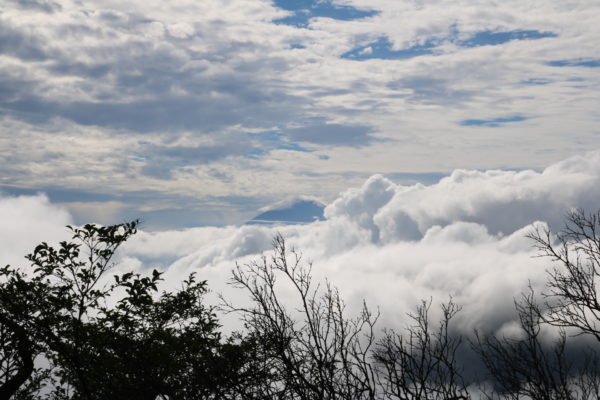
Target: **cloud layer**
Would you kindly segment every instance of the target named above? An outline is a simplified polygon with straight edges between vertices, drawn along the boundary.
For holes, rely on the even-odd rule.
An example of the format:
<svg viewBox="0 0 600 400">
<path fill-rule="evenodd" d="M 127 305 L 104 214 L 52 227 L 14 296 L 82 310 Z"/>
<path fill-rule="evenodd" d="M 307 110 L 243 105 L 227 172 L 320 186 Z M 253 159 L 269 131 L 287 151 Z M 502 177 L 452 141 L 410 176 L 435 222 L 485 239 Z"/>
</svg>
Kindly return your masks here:
<svg viewBox="0 0 600 400">
<path fill-rule="evenodd" d="M 399 185 L 380 175 L 371 176 L 361 187 L 348 189 L 325 208 L 325 220 L 303 225 L 204 227 L 175 231 L 148 232 L 142 230 L 125 245 L 121 253 L 121 270 L 158 268 L 166 271 L 167 286 L 174 287 L 190 272 L 197 272 L 202 279 L 207 279 L 212 289 L 238 301 L 244 301 L 244 295 L 226 285 L 235 262 L 243 264 L 270 252 L 273 236 L 280 232 L 290 245 L 301 251 L 306 262 L 312 261 L 316 280 L 328 279 L 339 288 L 352 308 L 359 306 L 363 299 L 382 311 L 382 326 L 402 326 L 406 321 L 406 314 L 422 299 L 432 298 L 436 303 L 445 301 L 451 296 L 464 308 L 457 318 L 459 328 L 468 334 L 474 328 L 510 330 L 514 316 L 513 300 L 530 284 L 540 293 L 544 288 L 548 260 L 535 258 L 531 241 L 525 237 L 536 223 L 560 229 L 566 212 L 575 207 L 595 211 L 600 197 L 600 151 L 570 158 L 549 166 L 542 171 L 458 170 L 434 184 Z M 51 204 L 44 195 L 0 198 L 0 216 L 4 222 L 0 235 L 4 263 L 23 265 L 22 257 L 41 241 L 56 241 L 68 237 L 63 225 L 73 222 L 72 218 L 64 209 Z"/>
<path fill-rule="evenodd" d="M 279 231 L 291 245 L 302 251 L 305 261 L 312 261 L 316 279 L 330 279 L 354 308 L 364 299 L 373 307 L 380 307 L 383 317 L 382 325 L 401 326 L 406 322 L 406 314 L 422 299 L 433 298 L 435 302 L 444 302 L 451 296 L 464 307 L 458 318 L 460 328 L 469 334 L 473 328 L 508 329 L 514 317 L 513 301 L 530 283 L 539 292 L 545 287 L 547 260 L 536 258 L 531 241 L 525 237 L 536 224 L 550 225 L 554 229 L 561 229 L 566 212 L 575 207 L 596 211 L 600 178 L 600 153 L 590 153 L 553 164 L 542 171 L 458 170 L 434 185 L 399 186 L 379 175 L 371 177 L 359 188 L 349 189 L 328 205 L 325 212 L 326 220 L 306 225 L 252 226 L 221 228 L 201 228 L 185 231 L 141 234 L 126 245 L 125 254 L 131 259 L 142 260 L 146 268 L 153 265 L 166 267 L 168 280 L 173 283 L 193 270 L 209 282 L 213 288 L 241 301 L 243 296 L 224 285 L 236 261 L 242 264 L 258 258 L 262 253 L 270 251 L 272 238 Z"/>
<path fill-rule="evenodd" d="M 537 168 L 567 156 L 597 147 L 598 53 L 600 7 L 594 2 L 530 1 L 478 2 L 465 1 L 309 0 L 293 3 L 266 0 L 149 2 L 100 0 L 91 4 L 70 0 L 9 0 L 0 17 L 0 168 L 4 173 L 0 180 L 5 191 L 43 190 L 49 193 L 79 191 L 110 203 L 97 219 L 102 221 L 144 213 L 154 227 L 167 226 L 171 217 L 182 227 L 185 216 L 197 223 L 226 225 L 243 221 L 253 210 L 276 200 L 309 193 L 329 201 L 348 186 L 357 186 L 372 174 L 447 173 L 454 169 Z M 77 217 L 86 206 L 74 197 L 63 202 Z"/>
</svg>

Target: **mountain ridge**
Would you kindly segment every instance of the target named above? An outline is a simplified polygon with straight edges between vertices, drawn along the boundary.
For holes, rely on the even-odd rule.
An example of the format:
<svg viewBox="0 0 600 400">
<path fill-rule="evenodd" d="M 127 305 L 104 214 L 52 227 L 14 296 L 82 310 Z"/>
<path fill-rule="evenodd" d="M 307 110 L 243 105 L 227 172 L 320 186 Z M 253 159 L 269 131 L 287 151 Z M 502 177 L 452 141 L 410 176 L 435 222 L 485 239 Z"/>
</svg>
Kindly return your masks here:
<svg viewBox="0 0 600 400">
<path fill-rule="evenodd" d="M 245 224 L 267 225 L 282 224 L 305 224 L 320 220 L 324 220 L 324 211 L 325 205 L 316 199 L 306 199 L 300 198 L 271 206 Z"/>
</svg>

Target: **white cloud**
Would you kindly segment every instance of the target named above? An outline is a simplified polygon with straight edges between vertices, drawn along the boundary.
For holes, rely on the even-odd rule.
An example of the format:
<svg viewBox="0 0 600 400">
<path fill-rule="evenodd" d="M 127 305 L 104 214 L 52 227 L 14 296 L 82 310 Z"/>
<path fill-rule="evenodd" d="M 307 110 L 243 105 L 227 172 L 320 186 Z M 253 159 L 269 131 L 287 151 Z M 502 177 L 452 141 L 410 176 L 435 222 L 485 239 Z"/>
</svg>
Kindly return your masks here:
<svg viewBox="0 0 600 400">
<path fill-rule="evenodd" d="M 204 227 L 176 231 L 140 232 L 122 247 L 120 270 L 157 268 L 165 270 L 166 287 L 175 288 L 186 275 L 195 271 L 201 279 L 207 279 L 211 288 L 239 301 L 245 301 L 244 294 L 229 287 L 227 283 L 235 263 L 247 263 L 270 251 L 273 237 L 279 231 L 290 245 L 301 251 L 306 262 L 312 261 L 315 280 L 331 279 L 353 309 L 365 298 L 372 308 L 380 307 L 382 314 L 381 326 L 400 326 L 406 322 L 406 314 L 422 299 L 434 298 L 434 302 L 444 302 L 451 296 L 464 308 L 457 318 L 459 328 L 468 333 L 474 328 L 509 329 L 514 316 L 513 300 L 530 284 L 540 293 L 544 287 L 548 260 L 532 257 L 535 253 L 527 234 L 538 220 L 560 229 L 564 213 L 574 206 L 592 211 L 596 209 L 600 179 L 600 151 L 570 158 L 552 165 L 541 171 L 479 171 L 459 170 L 434 185 L 401 186 L 381 176 L 372 176 L 361 188 L 349 189 L 328 205 L 325 220 L 305 225 Z M 66 237 L 64 226 L 72 221 L 67 211 L 49 203 L 45 195 L 4 198 L 0 199 L 0 215 L 5 223 L 0 232 L 4 262 L 16 263 L 40 241 Z M 437 310 L 431 309 L 435 319 Z"/>
<path fill-rule="evenodd" d="M 37 189 L 42 185 L 125 193 L 152 191 L 163 200 L 174 193 L 207 202 L 214 196 L 251 197 L 263 202 L 277 195 L 277 200 L 309 193 L 331 200 L 340 188 L 377 173 L 422 172 L 447 172 L 457 168 L 539 167 L 572 154 L 599 147 L 596 118 L 599 79 L 596 68 L 550 66 L 547 61 L 599 58 L 596 44 L 600 36 L 597 21 L 600 10 L 595 2 L 531 1 L 486 2 L 357 0 L 338 2 L 380 12 L 362 20 L 311 19 L 308 29 L 272 23 L 289 14 L 265 0 L 235 1 L 98 1 L 91 4 L 62 0 L 31 9 L 18 2 L 9 2 L 1 15 L 0 89 L 4 92 L 0 136 L 0 168 L 10 172 L 4 179 L 9 184 Z M 435 54 L 405 59 L 353 61 L 340 56 L 359 45 L 377 55 L 372 42 L 385 35 L 396 51 L 434 39 L 443 41 L 454 35 L 462 39 L 485 30 L 503 31 L 524 30 L 554 33 L 558 36 L 536 40 L 513 40 L 499 45 L 468 48 L 444 41 Z M 460 120 L 505 118 L 518 114 L 527 119 L 497 127 L 460 126 Z M 293 151 L 294 137 L 309 128 L 311 152 Z M 312 132 L 316 126 L 342 127 L 334 132 Z M 283 133 L 282 143 L 273 143 L 267 132 Z M 370 133 L 350 141 L 357 129 Z M 181 199 L 170 198 L 171 209 Z M 316 156 L 325 152 L 327 161 Z"/>
<path fill-rule="evenodd" d="M 397 185 L 382 176 L 373 176 L 360 188 L 347 190 L 325 208 L 327 220 L 305 225 L 269 227 L 251 226 L 220 228 L 201 228 L 178 232 L 144 233 L 127 244 L 136 251 L 125 251 L 139 257 L 156 254 L 179 259 L 170 265 L 166 274 L 169 284 L 173 284 L 194 270 L 215 290 L 244 302 L 243 295 L 225 286 L 235 262 L 242 264 L 270 251 L 272 238 L 279 231 L 290 244 L 302 252 L 305 260 L 314 262 L 313 269 L 316 280 L 329 279 L 339 287 L 352 306 L 358 306 L 364 298 L 373 307 L 380 306 L 383 316 L 382 325 L 402 325 L 406 320 L 405 315 L 422 299 L 433 298 L 435 302 L 444 302 L 451 296 L 464 307 L 458 318 L 460 329 L 470 333 L 473 328 L 499 328 L 514 318 L 514 300 L 530 283 L 539 293 L 544 287 L 548 260 L 533 257 L 535 252 L 527 236 L 535 223 L 549 223 L 560 230 L 565 212 L 574 207 L 596 210 L 600 179 L 600 153 L 589 153 L 559 162 L 541 171 L 457 171 L 437 184 L 405 186 Z"/>
<path fill-rule="evenodd" d="M 325 214 L 330 218 L 345 217 L 357 221 L 358 225 L 372 230 L 374 237 L 383 242 L 391 242 L 401 239 L 419 240 L 434 225 L 444 226 L 456 222 L 465 221 L 483 224 L 490 232 L 509 234 L 523 226 L 538 220 L 546 221 L 556 228 L 560 226 L 566 211 L 575 206 L 591 209 L 597 206 L 597 199 L 600 194 L 597 184 L 600 180 L 600 153 L 590 153 L 584 156 L 577 156 L 555 164 L 540 172 L 531 170 L 515 171 L 491 170 L 487 171 L 457 170 L 434 185 L 428 186 L 419 184 L 409 187 L 395 185 L 382 176 L 373 176 L 360 190 L 350 189 L 326 208 Z"/>
<path fill-rule="evenodd" d="M 72 217 L 64 208 L 51 204 L 45 195 L 9 197 L 0 195 L 0 252 L 2 256 L 0 263 L 4 265 L 24 266 L 29 262 L 24 259 L 25 255 L 31 253 L 37 245 L 44 241 L 50 243 L 55 243 L 69 238 L 65 226 L 72 223 Z"/>
</svg>

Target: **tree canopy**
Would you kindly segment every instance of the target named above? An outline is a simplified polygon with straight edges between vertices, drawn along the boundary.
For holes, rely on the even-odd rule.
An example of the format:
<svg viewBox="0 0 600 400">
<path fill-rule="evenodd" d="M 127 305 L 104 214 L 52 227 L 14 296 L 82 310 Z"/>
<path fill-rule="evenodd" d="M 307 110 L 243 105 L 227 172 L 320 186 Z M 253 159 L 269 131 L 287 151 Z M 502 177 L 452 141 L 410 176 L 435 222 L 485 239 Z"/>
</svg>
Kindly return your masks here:
<svg viewBox="0 0 600 400">
<path fill-rule="evenodd" d="M 137 231 L 138 222 L 134 222 L 105 227 L 90 224 L 80 228 L 69 227 L 73 234 L 72 242 L 61 242 L 57 249 L 42 242 L 27 258 L 31 263 L 31 269 L 23 271 L 7 266 L 0 270 L 0 294 L 1 364 L 0 399 L 37 397 L 42 393 L 51 398 L 95 399 L 221 398 L 222 393 L 236 390 L 240 379 L 244 379 L 245 357 L 252 354 L 245 349 L 248 339 L 222 337 L 214 309 L 205 305 L 203 299 L 208 290 L 206 281 L 198 280 L 193 274 L 183 281 L 179 290 L 172 292 L 158 292 L 162 274 L 155 270 L 146 277 L 132 272 L 108 277 L 115 252 L 121 244 Z"/>
<path fill-rule="evenodd" d="M 600 215 L 576 211 L 568 215 L 565 229 L 557 233 L 540 227 L 529 235 L 542 256 L 553 260 L 541 304 L 532 289 L 514 302 L 521 337 L 499 337 L 493 332 L 476 332 L 465 338 L 451 327 L 455 316 L 462 308 L 451 299 L 442 306 L 441 321 L 430 321 L 431 300 L 425 300 L 408 314 L 412 323 L 402 331 L 377 327 L 379 313 L 370 310 L 365 302 L 355 315 L 348 310 L 340 293 L 331 282 L 313 282 L 311 264 L 304 261 L 300 252 L 290 249 L 281 235 L 274 238 L 272 255 L 233 268 L 231 284 L 246 292 L 249 301 L 236 305 L 224 299 L 219 307 L 206 305 L 207 282 L 192 274 L 184 278 L 176 291 L 161 290 L 162 272 L 111 274 L 116 250 L 138 230 L 138 221 L 105 227 L 91 224 L 69 228 L 73 238 L 54 247 L 42 242 L 28 256 L 29 268 L 0 267 L 0 399 L 296 399 L 300 400 L 459 399 L 600 399 L 600 362 L 597 345 L 583 350 L 578 358 L 571 357 L 568 350 L 572 334 L 600 338 L 600 307 L 597 300 L 600 269 Z M 245 327 L 241 334 L 222 335 L 218 312 L 236 313 Z M 466 375 L 463 352 L 475 353 L 482 367 L 479 376 Z M 294 288 L 296 307 L 280 299 L 277 288 L 282 283 Z M 552 344 L 542 340 L 539 333 L 545 326 L 559 329 L 558 339 Z"/>
</svg>

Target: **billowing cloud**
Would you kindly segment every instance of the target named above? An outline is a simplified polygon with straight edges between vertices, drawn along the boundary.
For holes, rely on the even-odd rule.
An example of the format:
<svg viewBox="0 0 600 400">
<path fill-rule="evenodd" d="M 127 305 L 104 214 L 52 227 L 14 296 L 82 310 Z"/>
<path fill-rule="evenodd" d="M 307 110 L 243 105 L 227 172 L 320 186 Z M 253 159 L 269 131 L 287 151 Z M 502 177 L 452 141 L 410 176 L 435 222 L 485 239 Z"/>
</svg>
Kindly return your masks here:
<svg viewBox="0 0 600 400">
<path fill-rule="evenodd" d="M 526 238 L 536 224 L 561 229 L 566 212 L 575 207 L 593 211 L 598 207 L 600 176 L 600 151 L 563 160 L 540 171 L 474 170 L 458 170 L 436 183 L 428 184 L 399 185 L 380 175 L 371 176 L 361 187 L 346 190 L 325 208 L 325 220 L 302 225 L 203 227 L 174 231 L 141 231 L 121 248 L 119 270 L 147 271 L 152 268 L 164 269 L 167 287 L 176 287 L 187 274 L 195 271 L 200 278 L 208 280 L 214 294 L 221 292 L 236 301 L 245 301 L 244 294 L 226 285 L 235 263 L 244 264 L 270 252 L 273 238 L 279 232 L 286 238 L 288 245 L 301 251 L 306 262 L 313 262 L 313 272 L 316 280 L 328 279 L 341 290 L 351 309 L 359 306 L 364 298 L 372 308 L 379 307 L 382 314 L 381 326 L 402 326 L 406 321 L 406 314 L 422 299 L 432 298 L 436 304 L 451 297 L 464 308 L 457 317 L 457 329 L 469 335 L 473 329 L 511 330 L 515 316 L 513 302 L 530 283 L 539 293 L 544 288 L 549 260 L 537 258 L 530 239 Z M 3 197 L 0 201 L 0 215 L 5 223 L 1 229 L 3 262 L 18 263 L 38 242 L 66 237 L 63 225 L 71 222 L 71 216 L 42 195 L 33 196 Z M 436 309 L 432 307 L 432 317 L 437 318 Z"/>
<path fill-rule="evenodd" d="M 458 170 L 434 184 L 397 185 L 380 174 L 369 178 L 362 187 L 347 190 L 325 208 L 326 220 L 304 225 L 258 226 L 254 225 L 224 228 L 201 228 L 177 232 L 143 233 L 126 245 L 125 252 L 129 257 L 159 262 L 168 267 L 166 276 L 171 285 L 194 270 L 216 290 L 243 302 L 243 295 L 226 286 L 230 271 L 237 262 L 241 264 L 253 260 L 270 251 L 272 237 L 280 232 L 291 246 L 301 251 L 306 262 L 312 261 L 316 280 L 328 279 L 339 288 L 351 306 L 358 306 L 364 298 L 373 307 L 381 307 L 382 325 L 401 326 L 406 320 L 406 314 L 422 299 L 433 298 L 435 302 L 444 302 L 451 296 L 464 308 L 458 317 L 460 329 L 469 334 L 474 329 L 508 329 L 514 317 L 514 301 L 529 283 L 539 292 L 544 288 L 549 260 L 537 258 L 530 239 L 526 238 L 536 224 L 561 229 L 566 212 L 575 207 L 596 210 L 600 175 L 600 153 L 590 153 L 553 164 L 542 171 Z"/>
<path fill-rule="evenodd" d="M 371 229 L 375 238 L 385 242 L 401 239 L 418 240 L 433 226 L 445 226 L 455 222 L 463 221 L 481 224 L 494 234 L 509 234 L 523 226 L 538 220 L 546 221 L 556 228 L 560 228 L 565 214 L 571 207 L 596 208 L 600 190 L 595 185 L 600 179 L 600 153 L 590 153 L 585 156 L 579 156 L 554 164 L 540 173 L 532 170 L 518 171 L 491 170 L 487 171 L 457 170 L 434 185 L 397 186 L 382 176 L 373 176 L 361 189 L 348 191 L 326 209 L 325 215 L 329 218 L 343 217 L 358 221 L 359 225 Z"/>
</svg>

